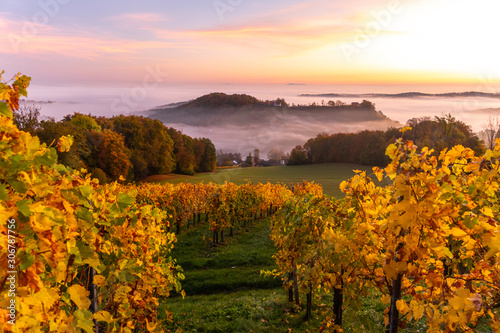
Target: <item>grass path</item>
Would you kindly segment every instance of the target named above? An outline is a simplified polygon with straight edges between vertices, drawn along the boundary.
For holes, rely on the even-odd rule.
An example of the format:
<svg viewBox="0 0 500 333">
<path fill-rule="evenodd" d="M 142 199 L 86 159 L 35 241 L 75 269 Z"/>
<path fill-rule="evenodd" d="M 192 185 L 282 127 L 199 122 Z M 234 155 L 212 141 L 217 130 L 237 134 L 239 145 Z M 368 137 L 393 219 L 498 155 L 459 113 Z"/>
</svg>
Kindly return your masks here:
<svg viewBox="0 0 500 333">
<path fill-rule="evenodd" d="M 297 323 L 292 323 L 284 315 L 289 311 L 280 280 L 261 276 L 260 271 L 274 269 L 275 265 L 272 256 L 275 251 L 274 245 L 269 237 L 269 219 L 258 220 L 249 230 L 241 229 L 235 232 L 235 237 L 226 237 L 226 244 L 215 247 L 211 246 L 210 233 L 206 223 L 178 236 L 178 241 L 172 255 L 185 270 L 186 280 L 182 283 L 187 295 L 184 299 L 177 296 L 165 300 L 161 307 L 173 313 L 172 321 L 166 328 L 174 331 L 179 328 L 186 332 L 287 332 L 290 325 L 297 327 L 302 325 L 302 319 L 297 317 Z M 165 312 L 160 309 L 160 315 Z"/>
<path fill-rule="evenodd" d="M 186 332 L 289 332 L 289 328 L 294 332 L 317 332 L 321 325 L 322 312 L 331 311 L 332 297 L 314 294 L 313 317 L 319 318 L 308 322 L 304 322 L 304 311 L 293 314 L 280 280 L 261 276 L 260 270 L 271 270 L 276 267 L 272 256 L 276 250 L 269 236 L 269 219 L 261 219 L 247 230 L 241 229 L 235 232 L 235 237 L 225 237 L 226 243 L 215 248 L 211 246 L 211 233 L 205 223 L 178 236 L 178 241 L 172 255 L 184 269 L 186 278 L 182 284 L 187 295 L 184 300 L 179 296 L 168 297 L 160 306 L 160 318 L 165 318 L 165 309 L 172 312 L 173 316 L 165 328 L 175 332 L 179 328 Z M 347 310 L 344 315 L 348 324 L 344 327 L 346 332 L 382 332 L 383 312 L 379 301 L 367 297 L 365 309 Z"/>
</svg>

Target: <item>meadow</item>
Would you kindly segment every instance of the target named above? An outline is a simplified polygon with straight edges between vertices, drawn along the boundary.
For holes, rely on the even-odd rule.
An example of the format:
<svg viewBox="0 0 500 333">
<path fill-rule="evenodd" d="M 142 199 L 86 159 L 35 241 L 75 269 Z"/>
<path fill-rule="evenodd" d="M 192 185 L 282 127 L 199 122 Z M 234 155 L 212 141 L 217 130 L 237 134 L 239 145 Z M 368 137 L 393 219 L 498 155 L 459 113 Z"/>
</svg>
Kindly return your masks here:
<svg viewBox="0 0 500 333">
<path fill-rule="evenodd" d="M 251 168 L 238 168 L 218 169 L 212 173 L 200 173 L 193 176 L 172 175 L 161 178 L 150 178 L 150 181 L 157 181 L 161 183 L 170 182 L 175 184 L 185 182 L 195 184 L 203 182 L 206 183 L 213 182 L 218 184 L 222 184 L 226 181 L 239 185 L 249 181 L 253 183 L 265 183 L 269 182 L 274 184 L 278 183 L 290 186 L 303 181 L 314 182 L 322 185 L 325 194 L 341 198 L 343 195 L 339 188 L 341 182 L 350 178 L 355 174 L 353 170 L 358 170 L 367 171 L 370 175 L 372 167 L 354 164 L 332 163 L 321 164 L 290 166 L 261 167 Z"/>
</svg>

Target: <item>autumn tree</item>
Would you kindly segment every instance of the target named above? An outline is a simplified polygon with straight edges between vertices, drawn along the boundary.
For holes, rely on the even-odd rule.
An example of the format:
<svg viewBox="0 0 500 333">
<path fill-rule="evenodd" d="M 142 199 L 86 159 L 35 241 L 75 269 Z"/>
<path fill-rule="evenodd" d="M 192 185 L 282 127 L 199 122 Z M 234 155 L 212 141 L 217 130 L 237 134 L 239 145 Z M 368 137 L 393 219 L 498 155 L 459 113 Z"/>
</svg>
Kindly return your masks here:
<svg viewBox="0 0 500 333">
<path fill-rule="evenodd" d="M 131 159 L 133 166 L 133 171 L 136 179 L 141 179 L 148 175 L 155 174 L 167 174 L 173 171 L 175 168 L 173 153 L 173 142 L 166 127 L 160 121 L 138 116 L 127 116 L 122 115 L 111 118 L 111 129 L 124 137 L 125 146 L 131 151 Z M 98 119 L 104 125 L 110 126 L 110 124 L 104 119 Z"/>
<path fill-rule="evenodd" d="M 182 174 L 193 175 L 195 172 L 195 168 L 196 162 L 194 157 L 193 144 L 193 139 L 179 131 L 173 128 L 169 128 L 168 132 L 174 142 L 173 149 L 175 160 L 175 172 Z"/>
<path fill-rule="evenodd" d="M 88 130 L 73 123 L 67 118 L 61 121 L 56 121 L 52 118 L 41 120 L 39 127 L 35 133 L 41 141 L 49 146 L 53 146 L 61 136 L 72 136 L 74 140 L 74 143 L 68 151 L 58 151 L 58 161 L 62 164 L 71 168 L 78 170 L 83 168 L 88 169 L 96 163 L 93 162 L 94 158 L 91 154 L 91 148 L 87 139 Z"/>
<path fill-rule="evenodd" d="M 69 121 L 70 122 L 76 126 L 84 130 L 91 131 L 91 130 L 100 131 L 102 130 L 101 126 L 96 122 L 95 118 L 90 115 L 84 115 L 80 113 L 75 113 L 72 115 L 67 115 L 64 119 L 65 121 Z"/>
<path fill-rule="evenodd" d="M 305 164 L 309 163 L 307 151 L 302 146 L 298 145 L 296 147 L 292 149 L 288 163 L 288 165 L 298 165 Z"/>
<path fill-rule="evenodd" d="M 290 164 L 319 163 L 351 163 L 367 165 L 384 165 L 389 161 L 384 153 L 385 147 L 401 137 L 398 129 L 390 128 L 385 131 L 375 131 L 367 130 L 356 133 L 336 133 L 332 134 L 320 133 L 314 138 L 309 139 L 300 149 L 294 148 Z M 414 129 L 406 135 L 420 147 L 427 147 L 434 150 L 434 154 L 446 148 L 449 149 L 456 145 L 462 145 L 473 150 L 477 154 L 484 154 L 484 145 L 477 135 L 473 133 L 471 127 L 449 115 L 445 116 L 432 118 L 428 117 L 412 118 L 406 123 Z M 367 102 L 365 107 L 370 107 Z M 307 158 L 303 157 L 304 152 Z"/>
<path fill-rule="evenodd" d="M 129 170 L 131 163 L 128 155 L 129 151 L 125 146 L 123 137 L 119 134 L 107 129 L 103 131 L 92 130 L 89 134 L 89 140 L 93 145 L 93 155 L 96 156 L 97 167 L 104 171 L 111 181 L 118 180 L 121 176 L 125 177 L 129 174 Z"/>
<path fill-rule="evenodd" d="M 206 138 L 195 138 L 193 147 L 196 164 L 195 172 L 214 172 L 217 164 L 217 158 L 216 149 L 214 145 L 210 139 Z"/>
</svg>

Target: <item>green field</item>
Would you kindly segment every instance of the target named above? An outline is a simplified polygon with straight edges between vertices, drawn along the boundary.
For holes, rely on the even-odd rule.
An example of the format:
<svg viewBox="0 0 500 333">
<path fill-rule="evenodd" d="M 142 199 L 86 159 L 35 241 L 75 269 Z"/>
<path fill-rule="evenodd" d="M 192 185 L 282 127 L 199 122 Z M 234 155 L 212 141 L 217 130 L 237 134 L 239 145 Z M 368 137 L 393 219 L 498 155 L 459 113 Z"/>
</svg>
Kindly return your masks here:
<svg viewBox="0 0 500 333">
<path fill-rule="evenodd" d="M 238 185 L 250 181 L 253 183 L 268 183 L 280 183 L 288 185 L 301 182 L 305 180 L 309 182 L 313 181 L 323 186 L 325 194 L 331 195 L 337 197 L 343 197 L 343 193 L 338 189 L 341 182 L 348 179 L 353 176 L 356 169 L 366 171 L 370 174 L 372 167 L 353 164 L 330 163 L 328 164 L 319 164 L 295 166 L 262 167 L 252 168 L 242 168 L 220 169 L 213 173 L 204 173 L 191 176 L 183 176 L 177 175 L 166 181 L 176 183 L 182 182 L 197 183 L 203 182 L 205 183 L 212 182 L 221 184 L 226 181 L 234 183 Z"/>
</svg>

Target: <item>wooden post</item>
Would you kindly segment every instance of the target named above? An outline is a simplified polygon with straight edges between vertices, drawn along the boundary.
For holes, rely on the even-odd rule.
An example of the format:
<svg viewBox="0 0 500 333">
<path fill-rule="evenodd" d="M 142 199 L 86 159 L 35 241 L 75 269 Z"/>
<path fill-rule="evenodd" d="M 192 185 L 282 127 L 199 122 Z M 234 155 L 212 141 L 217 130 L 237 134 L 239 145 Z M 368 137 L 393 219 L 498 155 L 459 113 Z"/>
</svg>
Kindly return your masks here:
<svg viewBox="0 0 500 333">
<path fill-rule="evenodd" d="M 300 304 L 299 292 L 298 283 L 297 268 L 296 264 L 294 264 L 293 279 L 294 286 L 295 300 L 296 305 L 299 306 Z"/>
<path fill-rule="evenodd" d="M 87 277 L 88 277 L 87 281 L 88 281 L 87 287 L 86 285 L 88 291 L 90 292 L 89 297 L 91 303 L 89 307 L 89 310 L 94 314 L 96 313 L 98 309 L 97 300 L 98 297 L 97 292 L 97 286 L 93 283 L 93 279 L 95 275 L 95 271 L 93 267 L 86 265 Z M 99 333 L 99 327 L 96 319 L 93 319 L 94 325 L 95 333 Z"/>
<path fill-rule="evenodd" d="M 391 294 L 391 302 L 389 314 L 389 325 L 386 331 L 388 333 L 398 333 L 399 317 L 399 312 L 396 306 L 396 302 L 401 298 L 402 274 L 398 274 L 397 278 L 393 282 Z"/>
<path fill-rule="evenodd" d="M 334 320 L 334 324 L 340 327 L 342 326 L 342 314 L 343 292 L 343 267 L 341 270 L 341 277 L 340 275 L 341 283 L 340 288 L 334 288 L 334 299 L 333 310 L 335 318 Z"/>
<path fill-rule="evenodd" d="M 307 298 L 306 313 L 306 321 L 308 321 L 311 319 L 312 309 L 312 285 L 310 282 L 309 286 L 309 290 L 307 294 Z"/>
<path fill-rule="evenodd" d="M 312 284 L 313 283 L 309 282 L 309 290 L 307 294 L 306 314 L 306 319 L 308 322 L 311 318 L 312 312 Z M 315 266 L 314 265 L 315 261 L 313 257 L 310 261 L 310 266 L 311 268 Z"/>
<path fill-rule="evenodd" d="M 386 333 L 397 333 L 399 324 L 399 312 L 397 308 L 396 303 L 401 298 L 402 278 L 403 276 L 400 272 L 395 279 L 392 284 L 391 297 L 391 301 L 389 313 L 389 324 L 386 329 Z M 399 243 L 396 249 L 394 259 L 395 263 L 399 261 L 398 255 L 400 251 L 404 245 L 403 243 Z M 403 200 L 400 196 L 399 201 Z M 403 232 L 402 230 L 400 235 L 401 237 Z"/>
</svg>

